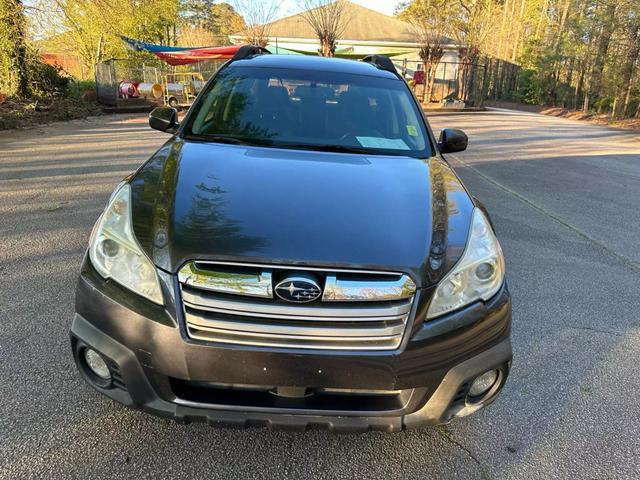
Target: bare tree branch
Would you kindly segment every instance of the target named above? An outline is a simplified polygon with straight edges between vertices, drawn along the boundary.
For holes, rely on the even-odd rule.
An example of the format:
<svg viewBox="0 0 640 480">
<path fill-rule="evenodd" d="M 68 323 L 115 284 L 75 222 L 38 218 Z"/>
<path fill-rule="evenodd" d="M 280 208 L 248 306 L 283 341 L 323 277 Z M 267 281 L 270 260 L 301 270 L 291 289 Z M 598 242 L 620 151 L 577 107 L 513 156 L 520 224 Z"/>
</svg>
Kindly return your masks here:
<svg viewBox="0 0 640 480">
<path fill-rule="evenodd" d="M 444 54 L 444 45 L 449 27 L 449 22 L 451 11 L 450 0 L 415 0 L 400 13 L 400 17 L 409 23 L 419 46 L 419 55 L 423 62 L 425 75 L 425 80 L 422 95 L 422 101 L 426 98 L 430 102 L 435 81 L 436 71 Z"/>
<path fill-rule="evenodd" d="M 320 42 L 320 47 L 318 51 L 321 56 L 334 56 L 337 45 L 337 42 L 343 35 L 349 20 L 348 7 L 347 3 L 343 0 L 338 0 L 328 3 L 324 0 L 299 0 L 298 3 L 303 10 L 301 15 L 314 31 Z"/>
<path fill-rule="evenodd" d="M 269 41 L 270 25 L 282 7 L 283 2 L 275 0 L 234 0 L 232 4 L 237 11 L 243 15 L 245 22 L 245 28 L 243 33 L 245 42 L 265 47 Z"/>
</svg>

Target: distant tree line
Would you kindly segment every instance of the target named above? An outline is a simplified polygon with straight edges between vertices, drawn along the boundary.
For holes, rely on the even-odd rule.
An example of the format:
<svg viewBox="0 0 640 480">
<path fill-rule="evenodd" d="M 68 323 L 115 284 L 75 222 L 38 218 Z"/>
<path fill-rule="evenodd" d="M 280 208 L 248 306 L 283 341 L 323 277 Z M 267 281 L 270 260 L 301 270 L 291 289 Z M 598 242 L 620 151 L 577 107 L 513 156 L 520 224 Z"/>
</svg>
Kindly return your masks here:
<svg viewBox="0 0 640 480">
<path fill-rule="evenodd" d="M 145 54 L 132 53 L 120 39 L 121 35 L 150 43 L 166 45 L 207 46 L 228 42 L 224 37 L 237 29 L 245 28 L 242 18 L 229 3 L 216 3 L 212 0 L 34 0 L 38 8 L 31 17 L 35 28 L 42 38 L 39 43 L 43 49 L 73 53 L 79 57 L 87 72 L 92 72 L 93 65 L 110 58 L 144 58 Z"/>
<path fill-rule="evenodd" d="M 515 89 L 509 92 L 509 99 L 529 103 L 559 106 L 587 111 L 609 112 L 615 118 L 640 116 L 640 0 L 414 0 L 401 2 L 396 14 L 413 24 L 422 47 L 421 54 L 427 71 L 439 62 L 442 55 L 440 37 L 449 36 L 462 46 L 461 62 L 466 63 L 478 62 L 484 55 L 518 64 L 521 68 Z"/>
<path fill-rule="evenodd" d="M 399 3 L 397 15 L 411 24 L 424 62 L 427 88 L 432 89 L 436 70 L 444 54 L 444 43 L 451 39 L 460 46 L 459 91 L 468 88 L 468 69 L 475 63 L 486 63 L 487 57 L 517 64 L 517 77 L 513 87 L 504 91 L 503 98 L 529 103 L 610 113 L 614 118 L 640 116 L 640 0 L 412 0 Z M 119 35 L 167 45 L 202 46 L 228 43 L 228 35 L 241 32 L 247 42 L 267 45 L 268 23 L 281 13 L 282 1 L 272 0 L 135 0 L 33 0 L 26 4 L 20 0 L 0 0 L 0 93 L 26 97 L 39 88 L 58 88 L 55 68 L 46 66 L 38 60 L 37 49 L 67 51 L 79 57 L 89 78 L 94 64 L 108 58 L 154 58 L 127 50 Z M 332 56 L 348 18 L 343 1 L 297 0 L 298 7 L 307 12 L 302 15 L 319 38 L 319 54 Z"/>
<path fill-rule="evenodd" d="M 87 79 L 92 78 L 95 64 L 111 58 L 122 58 L 152 63 L 158 61 L 151 54 L 131 51 L 120 39 L 121 35 L 147 42 L 165 45 L 191 47 L 225 45 L 229 43 L 229 34 L 243 34 L 246 42 L 266 44 L 266 24 L 275 18 L 281 3 L 275 0 L 232 0 L 228 3 L 210 0 L 32 0 L 26 5 L 22 0 L 0 0 L 0 94 L 27 98 L 38 94 L 37 85 L 44 85 L 58 80 L 65 82 L 57 68 L 43 64 L 37 51 L 52 51 L 78 58 Z M 50 79 L 44 83 L 41 77 L 43 68 Z"/>
</svg>

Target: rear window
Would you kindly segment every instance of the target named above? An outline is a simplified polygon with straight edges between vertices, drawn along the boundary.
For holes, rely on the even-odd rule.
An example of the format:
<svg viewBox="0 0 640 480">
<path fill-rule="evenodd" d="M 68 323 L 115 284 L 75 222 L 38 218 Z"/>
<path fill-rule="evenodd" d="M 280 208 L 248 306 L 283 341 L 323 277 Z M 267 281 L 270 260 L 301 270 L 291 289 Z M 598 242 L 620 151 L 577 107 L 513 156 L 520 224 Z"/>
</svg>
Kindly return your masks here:
<svg viewBox="0 0 640 480">
<path fill-rule="evenodd" d="M 185 135 L 205 140 L 287 148 L 362 152 L 376 154 L 429 157 L 432 153 L 424 122 L 406 85 L 401 80 L 332 72 L 252 67 L 229 67 L 219 73 L 196 104 L 185 128 Z"/>
</svg>

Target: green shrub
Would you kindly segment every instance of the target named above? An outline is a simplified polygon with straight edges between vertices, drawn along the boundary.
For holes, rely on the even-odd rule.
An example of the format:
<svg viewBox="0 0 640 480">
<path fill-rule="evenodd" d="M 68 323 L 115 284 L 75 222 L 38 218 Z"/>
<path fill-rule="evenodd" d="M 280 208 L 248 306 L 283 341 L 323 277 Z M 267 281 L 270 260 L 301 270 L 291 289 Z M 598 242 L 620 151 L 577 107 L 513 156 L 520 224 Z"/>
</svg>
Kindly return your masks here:
<svg viewBox="0 0 640 480">
<path fill-rule="evenodd" d="M 73 98 L 81 98 L 84 92 L 88 90 L 95 90 L 96 86 L 95 81 L 91 80 L 83 80 L 71 79 L 68 86 L 67 91 L 68 97 Z"/>
<path fill-rule="evenodd" d="M 48 98 L 65 96 L 70 82 L 69 77 L 63 75 L 60 67 L 47 64 L 42 61 L 38 53 L 34 51 L 30 51 L 28 62 L 28 76 L 33 97 L 38 98 Z"/>
<path fill-rule="evenodd" d="M 518 81 L 517 84 L 518 86 L 514 94 L 514 99 L 515 101 L 527 104 L 539 104 L 541 97 L 541 86 L 537 76 L 537 71 L 530 69 L 522 69 L 519 73 Z"/>
</svg>

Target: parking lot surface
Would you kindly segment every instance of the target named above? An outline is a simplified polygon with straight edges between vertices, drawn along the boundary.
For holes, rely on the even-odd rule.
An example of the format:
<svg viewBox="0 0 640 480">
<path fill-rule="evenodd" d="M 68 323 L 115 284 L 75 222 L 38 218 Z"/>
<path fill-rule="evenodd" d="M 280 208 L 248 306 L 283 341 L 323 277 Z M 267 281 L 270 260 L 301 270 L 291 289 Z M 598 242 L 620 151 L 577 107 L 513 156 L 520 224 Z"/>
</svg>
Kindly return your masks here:
<svg viewBox="0 0 640 480">
<path fill-rule="evenodd" d="M 94 392 L 77 374 L 70 353 L 68 330 L 73 312 L 75 278 L 93 225 L 115 184 L 148 157 L 167 137 L 148 128 L 143 116 L 108 116 L 0 134 L 0 478 L 156 478 L 312 478 L 611 479 L 638 478 L 640 470 L 640 199 L 640 135 L 527 113 L 493 111 L 460 115 L 435 115 L 430 119 L 435 132 L 444 127 L 462 128 L 470 135 L 469 151 L 448 157 L 472 193 L 489 208 L 505 253 L 514 309 L 512 374 L 500 398 L 486 410 L 443 427 L 393 434 L 337 435 L 321 431 L 299 433 L 218 429 L 203 424 L 181 425 L 129 410 Z"/>
</svg>

